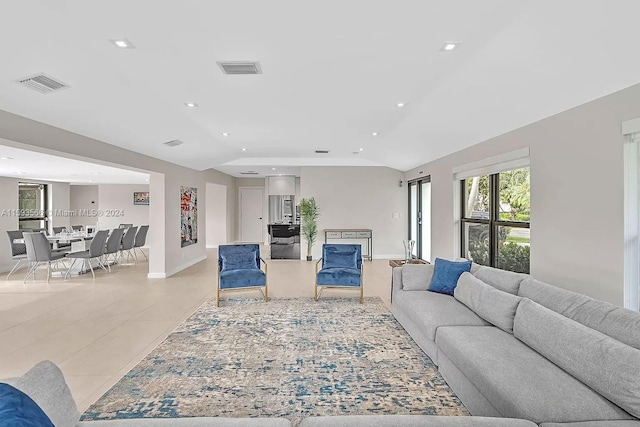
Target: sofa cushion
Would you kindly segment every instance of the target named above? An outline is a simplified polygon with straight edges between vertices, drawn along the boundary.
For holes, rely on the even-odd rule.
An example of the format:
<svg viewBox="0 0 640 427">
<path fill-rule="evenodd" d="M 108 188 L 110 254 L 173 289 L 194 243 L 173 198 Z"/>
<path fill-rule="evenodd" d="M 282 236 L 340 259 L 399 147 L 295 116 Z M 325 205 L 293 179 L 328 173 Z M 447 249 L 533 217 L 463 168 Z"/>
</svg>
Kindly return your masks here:
<svg viewBox="0 0 640 427">
<path fill-rule="evenodd" d="M 233 252 L 221 254 L 222 262 L 222 271 L 236 270 L 245 269 L 254 269 L 258 268 L 256 259 L 257 255 L 257 251 L 247 251 L 243 252 Z"/>
<path fill-rule="evenodd" d="M 517 295 L 521 282 L 530 276 L 526 274 L 513 272 L 485 266 L 479 266 L 475 272 L 471 271 L 473 275 L 484 282 L 502 291 Z"/>
<path fill-rule="evenodd" d="M 438 327 L 443 326 L 468 325 L 486 326 L 488 323 L 468 308 L 451 296 L 443 294 L 428 292 L 410 292 L 400 291 L 394 297 L 394 310 L 401 310 L 416 325 L 421 329 L 427 338 L 434 341 Z"/>
<path fill-rule="evenodd" d="M 220 272 L 220 288 L 225 289 L 260 286 L 265 286 L 266 282 L 266 275 L 262 270 L 255 268 L 251 269 L 229 270 Z"/>
<path fill-rule="evenodd" d="M 318 285 L 325 286 L 360 286 L 361 282 L 361 271 L 353 268 L 324 268 L 318 272 L 316 280 Z"/>
<path fill-rule="evenodd" d="M 537 423 L 544 422 L 564 422 L 617 419 L 631 419 L 627 413 L 560 368 L 513 336 L 495 327 L 457 327 L 439 327 L 436 339 L 438 354 L 442 353 L 463 372 L 466 377 L 502 416 L 528 419 Z"/>
<path fill-rule="evenodd" d="M 238 418 L 216 417 L 186 417 L 182 418 L 151 418 L 129 419 L 103 420 L 80 422 L 75 427 L 153 427 L 157 426 L 168 427 L 291 427 L 291 422 L 284 418 Z"/>
<path fill-rule="evenodd" d="M 434 292 L 452 295 L 460 275 L 464 272 L 470 271 L 471 265 L 471 261 L 463 261 L 459 262 L 436 258 L 433 276 L 430 284 L 428 290 Z"/>
<path fill-rule="evenodd" d="M 417 415 L 358 415 L 354 416 L 335 416 L 309 417 L 303 420 L 299 427 L 320 427 L 324 426 L 339 427 L 367 427 L 371 426 L 382 427 L 485 427 L 535 427 L 536 425 L 530 421 L 506 418 L 451 416 Z"/>
<path fill-rule="evenodd" d="M 521 298 L 516 296 L 499 290 L 483 282 L 466 271 L 460 277 L 453 296 L 485 320 L 492 324 L 509 333 L 513 333 L 513 320 L 519 303 Z"/>
<path fill-rule="evenodd" d="M 59 368 L 51 361 L 42 361 L 33 367 L 17 380 L 15 387 L 22 391 L 35 401 L 38 405 L 45 413 L 56 427 L 74 427 L 80 416 L 70 391 L 66 383 L 63 375 Z"/>
<path fill-rule="evenodd" d="M 51 421 L 39 406 L 28 396 L 23 392 L 6 383 L 0 383 L 0 425 L 5 426 L 38 427 L 54 427 Z"/>
<path fill-rule="evenodd" d="M 572 423 L 546 423 L 540 424 L 540 427 L 640 427 L 640 421 L 628 420 L 611 420 L 609 421 L 592 421 Z"/>
<path fill-rule="evenodd" d="M 640 314 L 630 310 L 601 301 L 595 300 L 587 296 L 551 285 L 531 278 L 522 281 L 519 292 L 520 296 L 528 298 L 549 309 L 609 336 L 634 348 L 640 349 Z"/>
<path fill-rule="evenodd" d="M 435 266 L 431 264 L 406 264 L 401 267 L 402 273 L 402 289 L 409 291 L 426 291 L 431 283 Z"/>
<path fill-rule="evenodd" d="M 358 251 L 352 247 L 347 248 L 326 248 L 327 253 L 323 261 L 323 268 L 357 268 L 357 259 Z"/>
<path fill-rule="evenodd" d="M 524 299 L 518 307 L 514 324 L 514 335 L 558 366 L 634 416 L 640 417 L 640 378 L 638 374 L 640 367 L 640 351 L 542 306 L 528 299 Z"/>
</svg>

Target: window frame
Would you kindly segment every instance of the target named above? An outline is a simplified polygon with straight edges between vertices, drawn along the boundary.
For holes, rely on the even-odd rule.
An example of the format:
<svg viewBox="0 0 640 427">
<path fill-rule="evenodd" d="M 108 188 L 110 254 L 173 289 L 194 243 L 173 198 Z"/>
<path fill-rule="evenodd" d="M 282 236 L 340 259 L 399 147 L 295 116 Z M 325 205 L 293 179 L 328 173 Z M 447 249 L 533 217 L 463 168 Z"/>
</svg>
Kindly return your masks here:
<svg viewBox="0 0 640 427">
<path fill-rule="evenodd" d="M 489 180 L 489 219 L 467 217 L 467 187 L 466 183 L 472 176 L 460 180 L 460 256 L 467 259 L 468 253 L 467 242 L 465 230 L 467 224 L 478 224 L 487 225 L 489 230 L 489 267 L 498 268 L 498 241 L 499 227 L 525 228 L 530 229 L 530 221 L 508 221 L 499 219 L 500 199 L 500 185 L 499 181 L 500 173 L 509 171 L 508 170 L 489 174 L 474 175 L 477 176 L 488 176 Z M 522 168 L 515 168 L 511 170 L 524 169 Z"/>
</svg>

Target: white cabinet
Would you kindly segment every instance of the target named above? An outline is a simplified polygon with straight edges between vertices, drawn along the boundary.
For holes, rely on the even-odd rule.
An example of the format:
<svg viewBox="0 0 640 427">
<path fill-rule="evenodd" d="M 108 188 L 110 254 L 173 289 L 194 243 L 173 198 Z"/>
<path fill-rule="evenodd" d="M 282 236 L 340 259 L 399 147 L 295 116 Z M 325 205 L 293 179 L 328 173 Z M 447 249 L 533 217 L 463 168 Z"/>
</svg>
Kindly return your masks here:
<svg viewBox="0 0 640 427">
<path fill-rule="evenodd" d="M 296 195 L 296 185 L 294 176 L 271 176 L 267 178 L 268 184 L 268 195 Z"/>
</svg>

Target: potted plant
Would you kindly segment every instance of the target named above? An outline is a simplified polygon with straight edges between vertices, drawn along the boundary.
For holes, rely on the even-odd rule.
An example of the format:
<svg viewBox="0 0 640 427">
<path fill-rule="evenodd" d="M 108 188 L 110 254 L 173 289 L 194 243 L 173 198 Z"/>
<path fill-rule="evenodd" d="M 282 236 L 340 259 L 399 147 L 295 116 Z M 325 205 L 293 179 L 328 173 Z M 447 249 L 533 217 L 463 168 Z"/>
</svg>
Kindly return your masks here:
<svg viewBox="0 0 640 427">
<path fill-rule="evenodd" d="M 303 198 L 300 203 L 301 233 L 307 243 L 307 255 L 306 257 L 307 261 L 311 261 L 312 257 L 311 253 L 313 244 L 314 244 L 318 233 L 317 222 L 319 215 L 319 210 L 314 198 L 313 197 L 309 199 Z"/>
</svg>

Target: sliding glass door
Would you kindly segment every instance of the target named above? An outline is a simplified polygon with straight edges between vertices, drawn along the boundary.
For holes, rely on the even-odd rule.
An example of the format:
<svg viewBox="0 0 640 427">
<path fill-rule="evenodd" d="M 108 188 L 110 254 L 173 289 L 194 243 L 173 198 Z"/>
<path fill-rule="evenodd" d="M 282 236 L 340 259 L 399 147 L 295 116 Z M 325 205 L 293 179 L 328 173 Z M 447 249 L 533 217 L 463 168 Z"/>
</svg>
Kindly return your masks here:
<svg viewBox="0 0 640 427">
<path fill-rule="evenodd" d="M 409 239 L 416 241 L 413 254 L 417 258 L 431 262 L 431 216 L 430 212 L 431 200 L 431 188 L 430 177 L 422 178 L 421 179 L 409 182 L 408 188 L 409 194 Z"/>
</svg>

